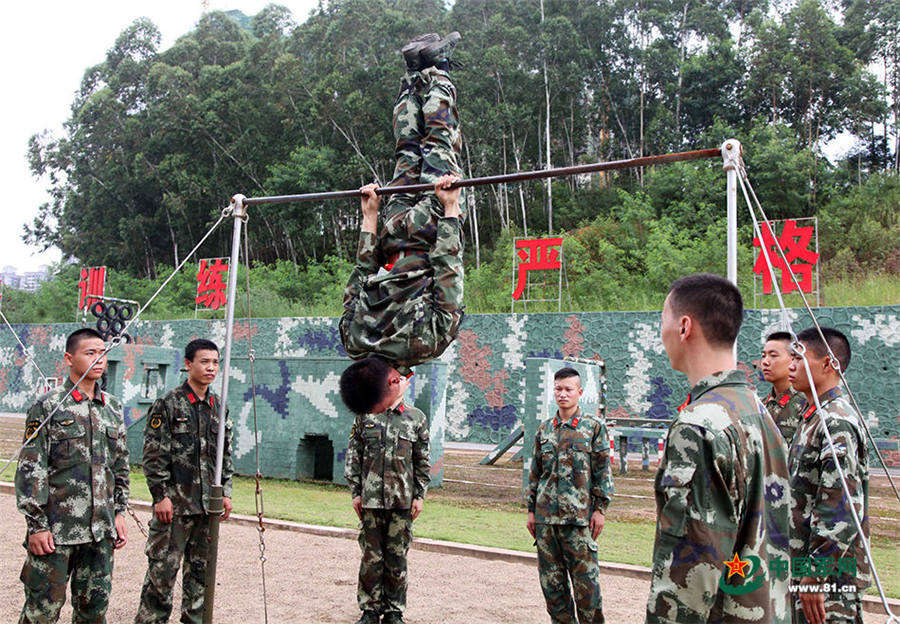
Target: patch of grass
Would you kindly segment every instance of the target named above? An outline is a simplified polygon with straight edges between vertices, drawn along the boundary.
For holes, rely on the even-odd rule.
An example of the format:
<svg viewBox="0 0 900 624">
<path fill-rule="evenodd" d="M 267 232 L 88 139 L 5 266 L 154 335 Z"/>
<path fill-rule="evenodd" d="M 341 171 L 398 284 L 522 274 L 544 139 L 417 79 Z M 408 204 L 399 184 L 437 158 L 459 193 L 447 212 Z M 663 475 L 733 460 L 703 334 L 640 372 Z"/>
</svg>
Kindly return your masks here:
<svg viewBox="0 0 900 624">
<path fill-rule="evenodd" d="M 460 502 L 446 502 L 429 498 L 415 524 L 415 536 L 530 552 L 534 552 L 533 540 L 525 529 L 525 513 L 468 506 Z M 263 488 L 266 517 L 305 523 L 356 529 L 358 522 L 350 504 L 350 498 L 346 488 L 336 485 L 269 479 L 264 479 Z M 651 521 L 618 521 L 612 510 L 598 543 L 599 560 L 648 567 L 651 559 L 655 528 Z M 900 598 L 900 560 L 892 543 L 872 544 L 873 555 L 889 597 Z M 251 478 L 235 477 L 233 502 L 235 513 L 255 515 L 254 491 L 256 483 Z M 140 500 L 151 500 L 144 476 L 137 468 L 131 472 L 132 498 Z"/>
</svg>

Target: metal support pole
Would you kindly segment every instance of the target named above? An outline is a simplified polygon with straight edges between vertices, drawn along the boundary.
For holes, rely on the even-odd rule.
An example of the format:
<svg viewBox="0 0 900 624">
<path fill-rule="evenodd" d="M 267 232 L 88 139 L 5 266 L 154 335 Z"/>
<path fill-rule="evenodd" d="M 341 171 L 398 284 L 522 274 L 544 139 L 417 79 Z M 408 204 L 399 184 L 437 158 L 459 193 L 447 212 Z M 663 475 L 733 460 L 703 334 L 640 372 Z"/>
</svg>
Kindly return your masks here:
<svg viewBox="0 0 900 624">
<path fill-rule="evenodd" d="M 235 195 L 232 199 L 232 213 L 234 224 L 230 265 L 229 267 L 225 322 L 226 328 L 221 370 L 222 386 L 218 409 L 219 424 L 216 445 L 216 461 L 213 485 L 211 489 L 209 508 L 210 523 L 209 532 L 209 550 L 207 562 L 204 602 L 203 624 L 212 624 L 213 617 L 219 530 L 220 521 L 223 510 L 223 497 L 222 476 L 225 435 L 225 424 L 233 335 L 234 312 L 239 264 L 239 258 L 242 223 L 247 214 L 243 195 Z"/>
<path fill-rule="evenodd" d="M 726 196 L 727 200 L 727 279 L 737 286 L 737 180 L 738 166 L 742 152 L 741 144 L 737 140 L 731 139 L 722 144 L 721 151 L 724 162 L 723 168 L 726 172 L 727 178 Z"/>
<path fill-rule="evenodd" d="M 727 211 L 727 279 L 737 287 L 737 181 L 738 167 L 742 152 L 741 144 L 738 140 L 731 139 L 724 142 L 720 150 L 724 161 L 723 168 L 726 172 L 727 184 L 726 189 Z M 737 342 L 735 342 L 733 348 L 734 358 L 737 363 Z"/>
</svg>

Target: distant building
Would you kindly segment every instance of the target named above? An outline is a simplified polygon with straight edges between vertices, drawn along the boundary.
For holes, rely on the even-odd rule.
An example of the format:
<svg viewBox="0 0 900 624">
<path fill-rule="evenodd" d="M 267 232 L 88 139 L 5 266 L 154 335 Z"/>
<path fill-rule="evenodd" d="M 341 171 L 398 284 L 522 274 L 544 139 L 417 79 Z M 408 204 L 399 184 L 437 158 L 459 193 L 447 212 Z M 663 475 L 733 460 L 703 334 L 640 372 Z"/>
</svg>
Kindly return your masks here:
<svg viewBox="0 0 900 624">
<path fill-rule="evenodd" d="M 35 271 L 28 271 L 20 274 L 15 266 L 6 265 L 0 273 L 0 279 L 5 287 L 13 288 L 31 292 L 35 291 L 39 288 L 41 283 L 51 278 L 48 265 L 42 265 Z"/>
</svg>

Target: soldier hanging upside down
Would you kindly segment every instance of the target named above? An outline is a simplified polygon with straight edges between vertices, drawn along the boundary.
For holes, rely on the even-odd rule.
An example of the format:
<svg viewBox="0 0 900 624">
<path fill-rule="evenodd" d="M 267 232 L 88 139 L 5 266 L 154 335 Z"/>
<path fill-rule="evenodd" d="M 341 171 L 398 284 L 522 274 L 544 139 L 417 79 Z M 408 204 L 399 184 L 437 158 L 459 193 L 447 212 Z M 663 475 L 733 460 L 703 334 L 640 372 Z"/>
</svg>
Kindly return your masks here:
<svg viewBox="0 0 900 624">
<path fill-rule="evenodd" d="M 351 490 L 353 508 L 361 522 L 359 540 L 362 552 L 357 597 L 362 615 L 356 624 L 402 624 L 407 590 L 407 552 L 412 536 L 412 523 L 421 511 L 429 482 L 429 429 L 425 414 L 403 402 L 411 367 L 440 355 L 456 335 L 463 315 L 459 189 L 447 189 L 458 177 L 459 132 L 455 106 L 456 92 L 449 78 L 449 53 L 460 37 L 455 31 L 442 40 L 436 35 L 424 35 L 403 48 L 408 67 L 394 111 L 394 124 L 397 141 L 397 163 L 393 185 L 423 182 L 434 184 L 434 192 L 418 196 L 394 195 L 380 212 L 374 183 L 362 188 L 362 224 L 357 265 L 347 286 L 340 332 L 349 357 L 359 359 L 341 375 L 340 390 L 343 400 L 357 416 L 349 440 L 345 475 Z"/>
<path fill-rule="evenodd" d="M 462 317 L 463 274 L 461 224 L 466 215 L 460 206 L 460 190 L 447 188 L 460 177 L 459 155 L 460 137 L 455 88 L 449 76 L 449 52 L 458 39 L 458 34 L 440 41 L 415 41 L 404 50 L 408 67 L 401 84 L 393 118 L 396 146 L 396 168 L 390 186 L 425 183 L 434 185 L 434 191 L 420 194 L 394 194 L 382 208 L 375 184 L 363 187 L 361 205 L 363 217 L 356 266 L 345 289 L 344 312 L 340 322 L 341 339 L 350 358 L 358 360 L 371 356 L 383 357 L 401 375 L 411 375 L 411 367 L 440 356 L 457 335 Z M 361 362 L 352 365 L 344 375 L 354 375 Z M 424 55 L 417 54 L 420 48 L 427 48 Z"/>
</svg>

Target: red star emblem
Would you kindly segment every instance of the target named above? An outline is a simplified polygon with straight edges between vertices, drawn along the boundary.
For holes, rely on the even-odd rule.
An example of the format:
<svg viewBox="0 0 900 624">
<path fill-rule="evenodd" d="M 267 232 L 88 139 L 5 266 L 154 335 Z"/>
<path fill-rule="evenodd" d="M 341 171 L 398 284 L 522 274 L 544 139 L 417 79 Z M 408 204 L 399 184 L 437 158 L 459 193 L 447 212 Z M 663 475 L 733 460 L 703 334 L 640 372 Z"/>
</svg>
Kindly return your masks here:
<svg viewBox="0 0 900 624">
<path fill-rule="evenodd" d="M 751 561 L 742 561 L 739 557 L 737 553 L 735 553 L 733 559 L 730 561 L 722 561 L 729 569 L 728 578 L 736 574 L 745 577 L 744 570 L 745 567 L 750 565 Z"/>
</svg>

